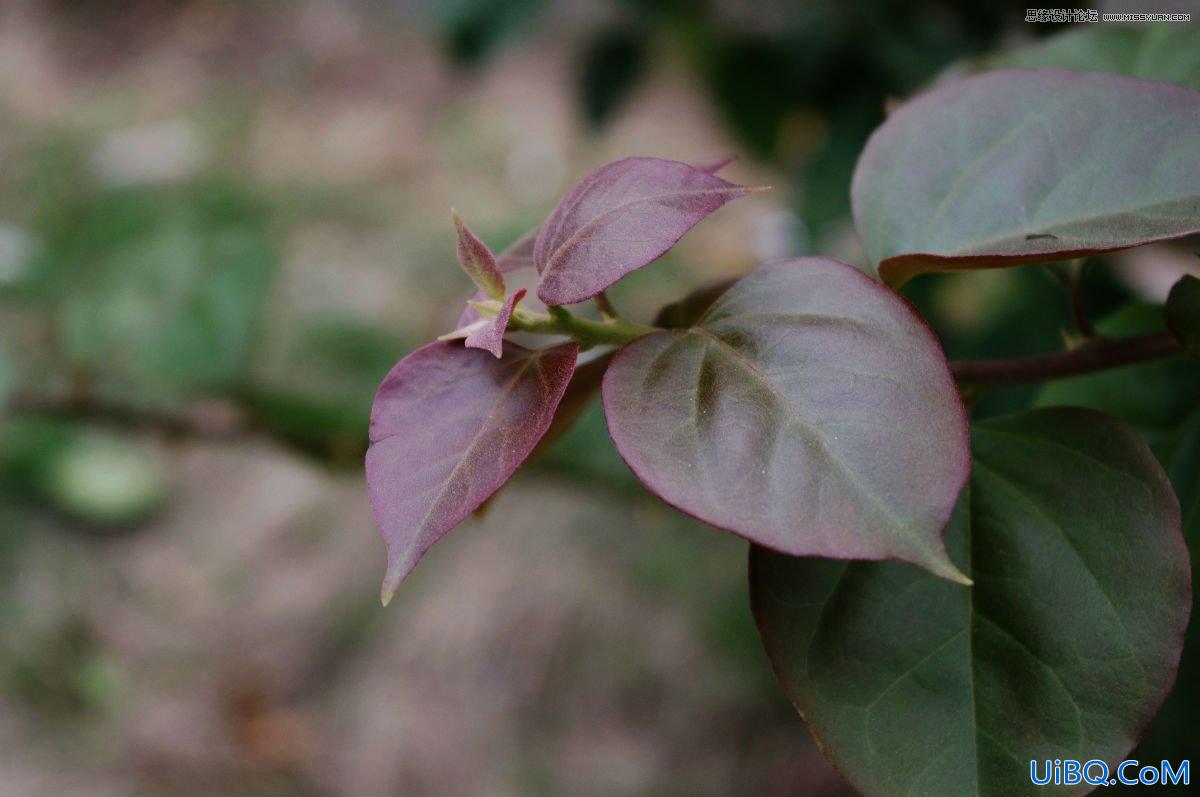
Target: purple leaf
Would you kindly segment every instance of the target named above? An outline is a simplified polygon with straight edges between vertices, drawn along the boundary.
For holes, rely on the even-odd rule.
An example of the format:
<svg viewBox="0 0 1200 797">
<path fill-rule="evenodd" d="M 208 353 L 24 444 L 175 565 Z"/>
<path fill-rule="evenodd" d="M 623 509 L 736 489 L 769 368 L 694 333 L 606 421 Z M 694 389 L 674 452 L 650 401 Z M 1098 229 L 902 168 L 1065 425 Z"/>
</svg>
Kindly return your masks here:
<svg viewBox="0 0 1200 797">
<path fill-rule="evenodd" d="M 533 247 L 538 233 L 536 229 L 523 236 L 496 257 L 497 267 L 502 274 L 508 274 L 526 269 L 533 269 Z M 481 316 L 472 307 L 468 305 L 463 308 L 455 327 L 459 329 L 479 320 Z M 472 297 L 472 301 L 482 301 L 490 298 L 480 290 Z"/>
<path fill-rule="evenodd" d="M 366 455 L 367 482 L 372 508 L 388 549 L 388 566 L 381 593 L 385 604 L 428 548 L 458 524 L 506 482 L 546 432 L 574 370 L 579 346 L 570 342 L 534 352 L 510 343 L 500 359 L 455 343 L 435 342 L 415 351 L 397 364 L 384 380 L 376 396 L 370 424 L 371 446 Z"/>
<path fill-rule="evenodd" d="M 520 289 L 511 295 L 503 304 L 497 316 L 480 329 L 473 332 L 465 338 L 465 345 L 469 348 L 475 348 L 485 350 L 493 354 L 497 358 L 501 358 L 502 354 L 503 339 L 510 317 L 515 306 L 526 294 L 526 289 Z"/>
<path fill-rule="evenodd" d="M 604 378 L 602 392 L 610 432 L 620 454 L 641 481 L 670 504 L 695 517 L 787 554 L 863 559 L 903 558 L 951 580 L 963 578 L 946 555 L 941 535 L 969 468 L 966 416 L 936 338 L 902 298 L 849 265 L 831 259 L 810 257 L 767 263 L 725 292 L 690 329 L 656 332 L 637 339 L 619 351 Z"/>
<path fill-rule="evenodd" d="M 598 294 L 628 273 L 642 267 L 661 256 L 691 228 L 727 202 L 760 189 L 736 186 L 700 169 L 679 162 L 637 156 L 611 163 L 591 173 L 569 191 L 542 227 L 534 247 L 534 262 L 542 278 L 537 295 L 549 306 L 578 303 Z"/>
<path fill-rule="evenodd" d="M 995 71 L 939 86 L 898 108 L 871 137 L 857 165 L 852 187 L 854 218 L 868 253 L 884 279 L 893 285 L 924 271 L 990 268 L 1068 259 L 1200 232 L 1200 154 L 1194 144 L 1200 137 L 1200 94 L 1180 87 L 1133 78 L 1052 70 Z"/>
<path fill-rule="evenodd" d="M 503 277 L 497 263 L 497 259 L 490 249 L 464 224 L 456 212 L 452 211 L 452 216 L 457 234 L 457 253 L 458 261 L 463 270 L 471 279 L 480 291 L 490 298 L 499 300 L 505 296 L 506 291 Z"/>
</svg>

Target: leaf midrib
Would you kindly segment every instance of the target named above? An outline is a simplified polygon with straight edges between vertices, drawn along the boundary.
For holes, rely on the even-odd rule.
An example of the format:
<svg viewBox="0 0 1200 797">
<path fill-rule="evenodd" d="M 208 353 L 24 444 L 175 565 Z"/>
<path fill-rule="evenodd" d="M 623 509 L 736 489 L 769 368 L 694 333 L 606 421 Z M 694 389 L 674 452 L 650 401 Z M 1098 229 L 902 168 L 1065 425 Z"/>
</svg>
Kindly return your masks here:
<svg viewBox="0 0 1200 797">
<path fill-rule="evenodd" d="M 478 447 L 485 432 L 490 427 L 500 408 L 529 368 L 536 364 L 540 358 L 529 357 L 504 387 L 493 403 L 492 407 L 458 460 L 451 470 L 442 480 L 437 494 L 420 521 L 415 527 L 419 532 L 430 528 L 429 521 L 435 510 L 439 508 L 445 497 L 450 484 L 470 457 Z M 412 541 L 405 549 L 406 555 L 417 545 L 420 533 L 413 535 Z"/>
<path fill-rule="evenodd" d="M 704 189 L 682 190 L 642 197 L 618 204 L 597 215 L 581 226 L 556 248 L 547 258 L 545 267 L 542 271 L 543 278 L 552 271 L 556 271 L 561 262 L 559 259 L 561 254 L 577 243 L 579 239 L 606 218 L 619 211 L 644 203 L 668 198 L 713 195 L 747 190 L 732 186 Z"/>
<path fill-rule="evenodd" d="M 799 410 L 789 396 L 785 394 L 751 361 L 731 345 L 703 327 L 696 326 L 687 330 L 684 334 L 695 334 L 710 342 L 717 344 L 719 350 L 724 352 L 776 398 L 805 432 L 807 437 L 841 470 L 849 482 L 855 486 L 887 519 L 900 529 L 911 530 L 911 523 L 896 516 L 893 511 L 882 502 L 879 497 L 864 484 L 846 461 L 827 442 L 817 426 Z M 907 542 L 917 542 L 920 548 L 927 547 L 918 535 L 913 535 Z"/>
</svg>

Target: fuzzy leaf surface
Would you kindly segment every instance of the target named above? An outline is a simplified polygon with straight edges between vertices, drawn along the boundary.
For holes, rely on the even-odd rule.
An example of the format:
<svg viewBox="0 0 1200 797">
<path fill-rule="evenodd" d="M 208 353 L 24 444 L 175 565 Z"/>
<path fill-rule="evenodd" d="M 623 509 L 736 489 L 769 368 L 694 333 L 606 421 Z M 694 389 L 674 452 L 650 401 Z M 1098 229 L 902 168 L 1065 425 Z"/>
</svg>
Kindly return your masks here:
<svg viewBox="0 0 1200 797">
<path fill-rule="evenodd" d="M 785 557 L 757 547 L 751 553 L 750 600 L 764 643 L 779 679 L 833 764 L 867 797 L 915 796 L 1025 797 L 1086 794 L 1094 786 L 1036 786 L 1030 780 L 1030 759 L 1120 760 L 1134 745 L 1162 703 L 1174 680 L 1191 603 L 1189 563 L 1180 530 L 1179 508 L 1163 470 L 1137 435 L 1120 421 L 1089 409 L 1052 408 L 983 423 L 973 430 L 974 470 L 946 537 L 953 556 L 975 581 L 965 589 L 901 563 L 846 563 Z"/>
<path fill-rule="evenodd" d="M 1200 230 L 1200 94 L 1177 86 L 1120 76 L 1047 69 L 997 71 L 940 85 L 898 108 L 870 138 L 856 169 L 851 190 L 854 218 L 869 255 L 884 280 L 893 285 L 924 271 L 990 268 L 1067 259 L 1189 235 Z"/>
<path fill-rule="evenodd" d="M 460 266 L 482 293 L 492 299 L 503 299 L 506 292 L 504 279 L 495 256 L 489 247 L 466 226 L 456 212 L 452 214 L 456 232 L 456 252 Z"/>
<path fill-rule="evenodd" d="M 497 316 L 480 329 L 473 332 L 465 338 L 465 345 L 469 348 L 481 349 L 489 352 L 498 359 L 502 356 L 503 338 L 513 311 L 516 305 L 527 294 L 523 288 L 512 293 L 503 303 Z"/>
<path fill-rule="evenodd" d="M 705 170 L 681 162 L 636 156 L 607 164 L 588 175 L 568 192 L 542 227 L 534 247 L 534 262 L 542 278 L 537 295 L 549 306 L 573 304 L 593 297 L 629 273 L 651 263 L 673 246 L 687 231 L 729 201 L 757 190 L 734 185 Z"/>
<path fill-rule="evenodd" d="M 449 342 L 434 342 L 414 352 L 399 362 L 384 380 L 376 396 L 370 424 L 370 446 L 366 458 L 368 490 L 374 514 L 388 549 L 388 566 L 382 590 L 385 603 L 428 548 L 458 524 L 508 480 L 546 432 L 574 370 L 579 347 L 573 342 L 535 351 L 509 343 L 499 359 L 486 352 Z"/>
<path fill-rule="evenodd" d="M 765 264 L 722 294 L 692 327 L 644 335 L 617 352 L 601 389 L 607 421 L 618 451 L 640 480 L 667 502 L 693 516 L 777 550 L 793 554 L 866 559 L 899 558 L 919 564 L 949 578 L 962 578 L 946 556 L 941 536 L 969 468 L 965 413 L 936 339 L 905 301 L 853 267 L 828 258 L 800 258 Z"/>
</svg>

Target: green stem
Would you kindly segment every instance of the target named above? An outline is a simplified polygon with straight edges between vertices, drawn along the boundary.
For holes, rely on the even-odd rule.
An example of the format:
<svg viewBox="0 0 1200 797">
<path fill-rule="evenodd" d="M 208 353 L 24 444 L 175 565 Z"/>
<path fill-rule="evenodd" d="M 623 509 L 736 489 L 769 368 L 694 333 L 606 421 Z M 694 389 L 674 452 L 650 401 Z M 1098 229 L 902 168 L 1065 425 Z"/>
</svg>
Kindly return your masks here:
<svg viewBox="0 0 1200 797">
<path fill-rule="evenodd" d="M 566 335 L 574 339 L 585 349 L 598 345 L 622 345 L 642 336 L 658 330 L 654 327 L 644 325 L 622 319 L 595 321 L 573 315 L 561 307 L 549 308 L 549 315 L 534 313 L 518 308 L 510 318 L 508 329 L 540 334 Z"/>
</svg>

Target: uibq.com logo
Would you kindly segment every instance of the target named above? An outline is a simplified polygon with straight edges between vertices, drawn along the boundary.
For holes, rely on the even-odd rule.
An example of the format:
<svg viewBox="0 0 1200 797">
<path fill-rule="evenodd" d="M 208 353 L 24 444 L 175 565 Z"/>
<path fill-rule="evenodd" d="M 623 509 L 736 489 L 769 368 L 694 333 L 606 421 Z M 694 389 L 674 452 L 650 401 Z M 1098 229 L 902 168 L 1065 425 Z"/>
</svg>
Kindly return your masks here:
<svg viewBox="0 0 1200 797">
<path fill-rule="evenodd" d="M 1184 760 L 1176 764 L 1163 760 L 1156 764 L 1143 763 L 1133 759 L 1123 761 L 1114 766 L 1097 759 L 1082 761 L 1070 759 L 1030 760 L 1030 777 L 1033 784 L 1041 786 L 1050 785 L 1073 785 L 1086 784 L 1094 786 L 1139 785 L 1190 785 L 1190 760 Z"/>
</svg>

